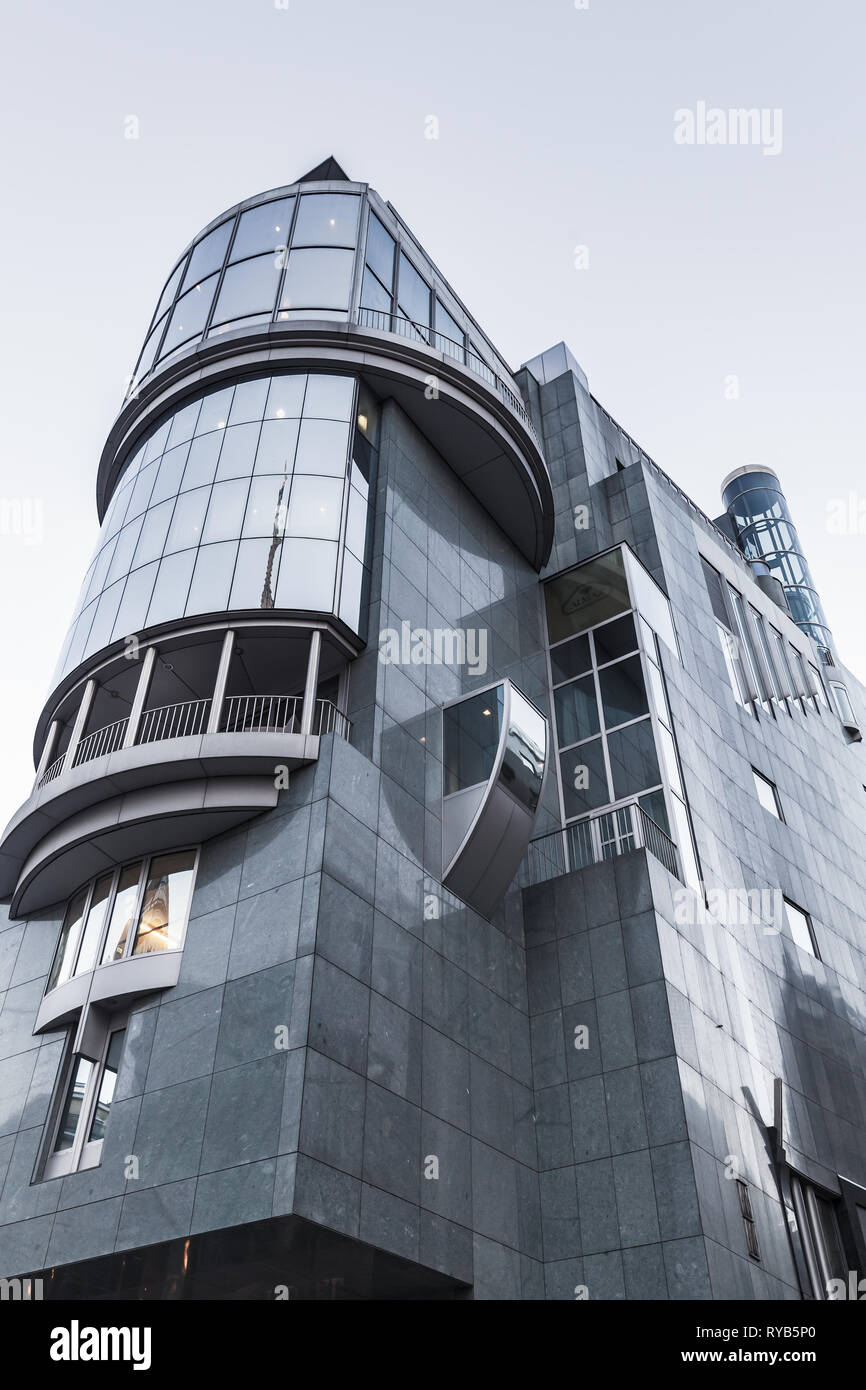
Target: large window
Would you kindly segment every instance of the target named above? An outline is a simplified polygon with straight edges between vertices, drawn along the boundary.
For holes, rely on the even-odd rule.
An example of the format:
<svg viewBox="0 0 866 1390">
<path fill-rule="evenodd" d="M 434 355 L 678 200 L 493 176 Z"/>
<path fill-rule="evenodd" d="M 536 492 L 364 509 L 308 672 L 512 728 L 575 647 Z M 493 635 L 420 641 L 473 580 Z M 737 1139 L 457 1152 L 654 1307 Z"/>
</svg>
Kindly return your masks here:
<svg viewBox="0 0 866 1390">
<path fill-rule="evenodd" d="M 337 613 L 358 632 L 368 562 L 368 502 L 375 470 L 377 407 L 367 387 L 349 375 L 298 373 L 254 379 L 214 391 L 183 407 L 154 429 L 130 460 L 109 504 L 61 659 L 57 680 L 93 653 L 128 634 L 181 617 L 233 609 L 276 608 Z"/>
<path fill-rule="evenodd" d="M 46 994 L 75 976 L 126 957 L 181 949 L 190 904 L 196 863 L 196 850 L 185 850 L 136 861 L 99 878 L 75 895 L 68 907 L 46 989 Z"/>
<path fill-rule="evenodd" d="M 90 1048 L 93 1055 L 73 1054 L 62 1071 L 59 1099 L 49 1131 L 49 1142 L 41 1176 L 48 1180 L 79 1169 L 94 1168 L 100 1161 L 112 1104 L 125 1035 L 125 1015 L 116 1015 L 103 1027 L 91 1031 L 97 1045 Z"/>
<path fill-rule="evenodd" d="M 816 958 L 820 958 L 811 917 L 808 913 L 785 897 L 784 899 L 785 918 L 791 935 L 794 941 L 800 948 Z"/>
<path fill-rule="evenodd" d="M 849 1260 L 846 1256 L 839 1218 L 839 1200 L 792 1172 L 790 1177 L 791 1191 L 799 1236 L 813 1298 L 817 1300 L 826 1300 L 834 1297 L 833 1281 L 841 1280 L 847 1298 Z"/>
</svg>

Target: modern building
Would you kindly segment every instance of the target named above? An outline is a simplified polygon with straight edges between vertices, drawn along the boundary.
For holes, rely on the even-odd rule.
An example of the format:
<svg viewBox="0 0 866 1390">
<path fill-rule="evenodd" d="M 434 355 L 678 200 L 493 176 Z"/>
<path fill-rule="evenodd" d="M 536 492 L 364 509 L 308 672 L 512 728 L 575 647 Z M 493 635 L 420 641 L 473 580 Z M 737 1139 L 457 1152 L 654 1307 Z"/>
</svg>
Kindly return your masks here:
<svg viewBox="0 0 866 1390">
<path fill-rule="evenodd" d="M 603 409 L 564 343 L 512 371 L 390 203 L 329 160 L 296 183 L 252 198 L 216 218 L 186 248 L 168 278 L 96 476 L 100 533 L 34 739 L 35 784 L 0 842 L 0 1275 L 40 1279 L 48 1299 L 821 1299 L 866 1270 L 866 771 L 861 735 L 866 693 L 836 654 L 776 476 L 732 475 L 720 519 L 711 521 Z"/>
</svg>

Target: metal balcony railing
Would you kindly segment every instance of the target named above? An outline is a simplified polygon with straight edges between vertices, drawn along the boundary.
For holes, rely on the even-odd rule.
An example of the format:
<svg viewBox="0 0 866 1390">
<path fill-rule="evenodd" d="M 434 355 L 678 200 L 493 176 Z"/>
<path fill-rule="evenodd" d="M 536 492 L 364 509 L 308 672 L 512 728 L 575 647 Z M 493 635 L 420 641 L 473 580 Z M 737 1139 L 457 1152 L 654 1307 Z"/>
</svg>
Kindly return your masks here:
<svg viewBox="0 0 866 1390">
<path fill-rule="evenodd" d="M 352 727 L 351 722 L 345 714 L 331 701 L 319 698 L 316 702 L 312 731 L 314 735 L 321 736 L 334 732 L 344 739 L 348 741 Z"/>
<path fill-rule="evenodd" d="M 128 717 L 96 730 L 89 734 L 80 741 L 73 756 L 73 766 L 75 767 L 99 757 L 113 752 L 122 745 L 129 722 Z"/>
<path fill-rule="evenodd" d="M 301 732 L 302 701 L 301 697 L 278 696 L 230 696 L 225 701 L 222 728 L 224 732 Z"/>
<path fill-rule="evenodd" d="M 465 365 L 496 391 L 518 416 L 540 450 L 540 444 L 528 412 L 522 400 L 501 376 L 467 346 L 422 324 L 383 310 L 361 307 L 358 311 L 357 325 L 383 332 L 389 332 L 414 341 L 423 343 Z"/>
<path fill-rule="evenodd" d="M 40 788 L 48 784 L 60 775 L 65 761 L 66 756 L 65 752 L 51 763 L 39 780 L 37 785 Z"/>
<path fill-rule="evenodd" d="M 211 702 L 209 698 L 158 707 L 144 712 L 136 742 L 140 744 L 201 734 L 206 729 Z"/>
<path fill-rule="evenodd" d="M 540 883 L 612 858 L 644 846 L 673 876 L 680 877 L 675 843 L 634 800 L 611 810 L 597 813 L 531 841 L 527 850 L 526 871 L 528 885 Z"/>
</svg>

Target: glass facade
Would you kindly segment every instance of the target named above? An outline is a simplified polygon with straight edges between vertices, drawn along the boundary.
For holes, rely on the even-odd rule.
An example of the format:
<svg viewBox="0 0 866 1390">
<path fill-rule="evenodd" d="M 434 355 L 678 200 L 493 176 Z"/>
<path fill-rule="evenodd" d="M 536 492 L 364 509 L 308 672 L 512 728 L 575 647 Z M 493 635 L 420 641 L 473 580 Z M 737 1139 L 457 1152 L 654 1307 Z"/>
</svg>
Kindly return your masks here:
<svg viewBox="0 0 866 1390">
<path fill-rule="evenodd" d="M 780 581 L 785 592 L 794 621 L 817 642 L 825 647 L 830 645 L 830 633 L 786 500 L 776 476 L 769 472 L 755 471 L 732 478 L 724 488 L 723 499 L 740 546 L 747 559 L 765 564 L 770 574 Z"/>
<path fill-rule="evenodd" d="M 494 385 L 498 376 L 511 395 L 517 391 L 508 367 L 456 301 L 446 306 L 443 288 L 415 242 L 406 251 L 360 194 L 306 190 L 301 187 L 230 215 L 199 238 L 175 266 L 163 289 L 131 382 L 129 394 L 153 371 L 177 353 L 229 332 L 311 318 L 342 320 L 357 316 L 362 325 L 394 332 L 425 343 L 459 361 Z M 359 270 L 360 302 L 353 301 L 356 254 L 363 243 L 365 260 Z"/>
<path fill-rule="evenodd" d="M 350 375 L 294 374 L 252 379 L 204 394 L 162 421 L 137 449 L 115 488 L 79 598 L 56 675 L 56 681 L 93 653 L 134 632 L 191 615 L 253 609 L 310 610 L 340 616 L 354 631 L 359 631 L 368 529 L 368 507 L 375 455 L 375 404 Z"/>
</svg>

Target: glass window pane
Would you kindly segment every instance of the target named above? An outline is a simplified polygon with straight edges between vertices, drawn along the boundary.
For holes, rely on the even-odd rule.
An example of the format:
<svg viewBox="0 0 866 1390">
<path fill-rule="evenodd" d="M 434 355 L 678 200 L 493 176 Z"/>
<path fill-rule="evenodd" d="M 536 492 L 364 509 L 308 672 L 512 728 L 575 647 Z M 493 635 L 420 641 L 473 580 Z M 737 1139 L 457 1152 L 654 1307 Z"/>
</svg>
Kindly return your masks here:
<svg viewBox="0 0 866 1390">
<path fill-rule="evenodd" d="M 229 425 L 233 426 L 244 423 L 257 422 L 262 420 L 270 382 L 270 378 L 260 378 L 240 383 L 236 388 L 229 418 Z"/>
<path fill-rule="evenodd" d="M 253 470 L 253 465 L 260 429 L 259 423 L 250 423 L 230 426 L 225 430 L 217 471 L 217 479 L 221 481 L 227 479 L 241 477 L 249 477 Z"/>
<path fill-rule="evenodd" d="M 443 712 L 443 794 L 447 796 L 487 781 L 492 773 L 500 738 L 504 706 L 504 689 L 500 686 L 446 707 Z"/>
<path fill-rule="evenodd" d="M 154 626 L 183 615 L 196 552 L 190 549 L 179 553 L 164 557 L 160 563 L 158 575 L 147 616 L 147 626 Z"/>
<path fill-rule="evenodd" d="M 292 473 L 300 421 L 295 419 L 267 420 L 263 423 L 255 457 L 254 472 L 258 474 L 274 474 L 282 476 Z"/>
<path fill-rule="evenodd" d="M 512 688 L 511 711 L 502 764 L 498 780 L 521 803 L 534 812 L 537 806 L 544 774 L 547 740 L 546 724 L 542 716 L 516 689 Z"/>
<path fill-rule="evenodd" d="M 116 1030 L 111 1036 L 102 1074 L 93 1118 L 87 1142 L 100 1142 L 104 1139 L 116 1083 L 116 1078 L 121 1056 L 125 1030 Z"/>
<path fill-rule="evenodd" d="M 351 553 L 347 552 L 344 554 L 339 611 L 339 616 L 353 631 L 359 631 L 363 578 L 363 566 Z"/>
<path fill-rule="evenodd" d="M 207 319 L 217 282 L 217 276 L 211 276 L 189 291 L 178 300 L 172 312 L 160 354 L 161 359 L 182 344 L 201 335 Z"/>
<path fill-rule="evenodd" d="M 173 301 L 185 262 L 185 258 L 176 267 L 167 280 L 161 296 L 154 316 L 156 320 L 160 319 Z"/>
<path fill-rule="evenodd" d="M 349 493 L 349 502 L 346 535 L 346 545 L 349 551 L 362 562 L 366 559 L 366 541 L 368 518 L 368 508 L 367 501 L 356 488 L 352 487 Z"/>
<path fill-rule="evenodd" d="M 195 856 L 193 850 L 156 857 L 150 864 L 137 930 L 134 954 L 142 954 L 179 949 L 191 894 Z"/>
<path fill-rule="evenodd" d="M 560 765 L 564 805 L 566 816 L 572 817 L 607 804 L 610 800 L 601 738 L 597 738 L 560 754 Z"/>
<path fill-rule="evenodd" d="M 157 323 L 148 337 L 135 368 L 133 383 L 130 384 L 129 390 L 130 394 L 134 384 L 142 380 L 149 372 L 153 364 L 166 324 L 166 320 L 163 316 Z"/>
<path fill-rule="evenodd" d="M 648 713 L 649 709 L 639 656 L 634 656 L 599 671 L 599 681 L 605 724 L 608 729 Z"/>
<path fill-rule="evenodd" d="M 190 448 L 182 484 L 175 491 L 191 491 L 198 487 L 207 486 L 213 482 L 216 473 L 217 463 L 224 436 L 223 431 L 215 430 L 194 440 Z"/>
<path fill-rule="evenodd" d="M 282 544 L 282 540 L 278 538 L 245 540 L 241 542 L 233 581 L 229 604 L 230 609 L 273 609 Z"/>
<path fill-rule="evenodd" d="M 668 785 L 679 795 L 683 796 L 683 790 L 681 782 L 674 741 L 671 733 L 664 725 L 658 724 L 657 729 L 658 744 L 661 750 L 662 760 Z"/>
<path fill-rule="evenodd" d="M 598 708 L 593 675 L 589 675 L 568 685 L 556 689 L 554 698 L 559 742 L 561 746 L 572 744 L 598 733 L 600 728 Z"/>
<path fill-rule="evenodd" d="M 155 561 L 131 573 L 126 583 L 112 631 L 112 641 L 136 632 L 143 626 L 156 578 L 159 563 Z"/>
<path fill-rule="evenodd" d="M 127 523 L 140 516 L 147 506 L 157 477 L 158 465 L 155 461 L 143 468 L 136 479 L 131 493 L 129 505 L 126 516 Z"/>
<path fill-rule="evenodd" d="M 629 614 L 624 617 L 594 630 L 593 635 L 597 664 L 601 665 L 637 650 L 638 645 L 633 616 Z"/>
<path fill-rule="evenodd" d="M 330 542 L 305 539 L 284 541 L 277 591 L 277 607 L 327 612 L 333 612 L 337 551 L 337 545 Z"/>
<path fill-rule="evenodd" d="M 617 549 L 605 555 L 589 561 L 548 582 L 544 588 L 550 641 L 554 643 L 581 632 L 631 607 L 621 550 Z"/>
<path fill-rule="evenodd" d="M 180 444 L 191 440 L 195 432 L 197 420 L 200 412 L 201 402 L 197 400 L 175 413 L 171 421 L 171 425 L 165 449 L 173 448 Z"/>
<path fill-rule="evenodd" d="M 174 502 L 170 500 L 150 509 L 146 514 L 135 553 L 133 564 L 136 569 L 161 556 L 173 510 Z"/>
<path fill-rule="evenodd" d="M 227 542 L 202 546 L 198 553 L 185 611 L 186 615 L 224 611 L 227 606 L 238 543 L 235 539 Z"/>
<path fill-rule="evenodd" d="M 337 540 L 339 536 L 342 504 L 343 486 L 342 480 L 301 476 L 296 474 L 292 485 L 289 506 L 287 528 L 288 535 Z"/>
<path fill-rule="evenodd" d="M 670 838 L 671 834 L 665 799 L 664 791 L 660 789 L 639 797 L 638 801 L 642 809 Z"/>
<path fill-rule="evenodd" d="M 85 929 L 75 968 L 75 974 L 82 974 L 92 969 L 96 963 L 109 898 L 114 877 L 114 873 L 109 873 L 95 882 Z"/>
<path fill-rule="evenodd" d="M 354 395 L 354 378 L 350 376 L 311 374 L 308 378 L 307 388 L 303 410 L 304 418 L 313 417 L 341 421 L 352 420 Z"/>
<path fill-rule="evenodd" d="M 171 424 L 170 418 L 150 436 L 144 450 L 143 457 L 140 451 L 125 475 L 124 481 L 130 480 L 134 475 L 134 471 L 143 463 L 149 463 L 162 454 L 165 448 Z"/>
<path fill-rule="evenodd" d="M 393 286 L 394 252 L 394 240 L 376 216 L 371 212 L 369 217 L 365 257 L 367 262 L 385 287 L 390 291 Z"/>
<path fill-rule="evenodd" d="M 306 383 L 306 374 L 287 374 L 272 378 L 269 390 L 265 418 L 269 420 L 288 418 L 297 418 L 301 416 Z"/>
<path fill-rule="evenodd" d="M 401 252 L 399 259 L 399 272 L 398 291 L 399 313 L 419 324 L 430 327 L 430 289 L 419 273 L 405 255 Z"/>
<path fill-rule="evenodd" d="M 183 281 L 182 290 L 186 291 L 222 266 L 234 219 L 229 219 L 209 233 L 194 247 L 187 271 Z"/>
<path fill-rule="evenodd" d="M 123 957 L 130 930 L 138 895 L 138 888 L 143 864 L 139 861 L 121 870 L 102 957 L 102 965 Z"/>
<path fill-rule="evenodd" d="M 302 196 L 292 237 L 292 246 L 342 246 L 353 247 L 356 242 L 359 202 L 357 195 L 333 194 L 307 194 Z"/>
<path fill-rule="evenodd" d="M 212 431 L 224 429 L 227 423 L 232 402 L 234 387 L 230 387 L 211 393 L 202 400 L 200 413 L 196 428 L 196 435 L 200 436 Z"/>
<path fill-rule="evenodd" d="M 808 915 L 801 909 L 793 904 L 788 899 L 784 899 L 786 919 L 794 941 L 802 949 L 815 956 L 816 952 Z"/>
<path fill-rule="evenodd" d="M 462 361 L 464 354 L 464 337 L 462 328 L 437 298 L 435 304 L 435 326 L 437 335 L 435 346 L 441 351 Z"/>
<path fill-rule="evenodd" d="M 190 449 L 189 443 L 185 443 L 165 453 L 157 465 L 158 471 L 156 481 L 148 503 L 151 507 L 168 499 L 174 500 L 179 490 L 184 468 Z"/>
<path fill-rule="evenodd" d="M 213 320 L 214 324 L 221 323 L 247 315 L 273 311 L 282 267 L 271 253 L 241 262 L 227 269 L 220 289 Z"/>
<path fill-rule="evenodd" d="M 232 246 L 230 258 L 233 262 L 249 256 L 267 252 L 275 253 L 286 245 L 291 216 L 295 198 L 289 198 L 271 201 L 250 209 L 241 215 L 236 235 Z"/>
<path fill-rule="evenodd" d="M 376 311 L 384 315 L 389 314 L 391 309 L 391 295 L 367 266 L 363 276 L 361 296 L 361 307 Z M 378 327 L 384 331 L 388 329 L 388 323 L 382 319 L 367 326 Z M 143 375 L 143 369 L 139 373 Z"/>
<path fill-rule="evenodd" d="M 280 306 L 284 310 L 315 308 L 344 310 L 348 308 L 354 257 L 352 252 L 332 249 L 312 249 L 308 250 L 291 250 Z"/>
<path fill-rule="evenodd" d="M 166 544 L 166 553 L 182 550 L 199 544 L 204 517 L 209 497 L 210 490 L 206 488 L 199 488 L 193 491 L 182 494 L 177 501 Z"/>
<path fill-rule="evenodd" d="M 77 1128 L 86 1096 L 88 1086 L 93 1068 L 93 1064 L 88 1058 L 80 1057 L 75 1061 L 61 1117 L 57 1136 L 54 1147 L 54 1152 L 60 1152 L 70 1149 L 74 1142 Z"/>
<path fill-rule="evenodd" d="M 120 580 L 105 590 L 100 598 L 82 656 L 89 656 L 109 643 L 126 580 Z"/>
<path fill-rule="evenodd" d="M 753 775 L 757 794 L 762 807 L 779 819 L 779 810 L 776 795 L 776 789 L 772 783 L 753 768 Z"/>
<path fill-rule="evenodd" d="M 68 907 L 47 985 L 46 992 L 65 982 L 70 976 L 78 942 L 87 896 L 87 888 L 74 896 Z"/>
<path fill-rule="evenodd" d="M 346 423 L 304 418 L 301 425 L 295 462 L 295 472 L 344 477 L 346 470 L 350 426 Z"/>
<path fill-rule="evenodd" d="M 571 679 L 591 669 L 592 663 L 588 637 L 580 636 L 566 643 L 551 649 L 550 655 L 553 684 L 557 684 L 565 680 Z"/>
<path fill-rule="evenodd" d="M 236 481 L 216 483 L 212 490 L 202 535 L 202 544 L 218 541 L 240 538 L 249 488 L 249 483 L 247 477 Z"/>
<path fill-rule="evenodd" d="M 633 795 L 661 783 L 661 778 L 651 720 L 646 719 L 609 735 L 607 739 L 615 801 Z"/>
<path fill-rule="evenodd" d="M 278 476 L 254 478 L 248 497 L 242 535 L 246 537 L 264 537 L 281 536 L 285 530 L 289 487 L 288 480 Z"/>
</svg>

